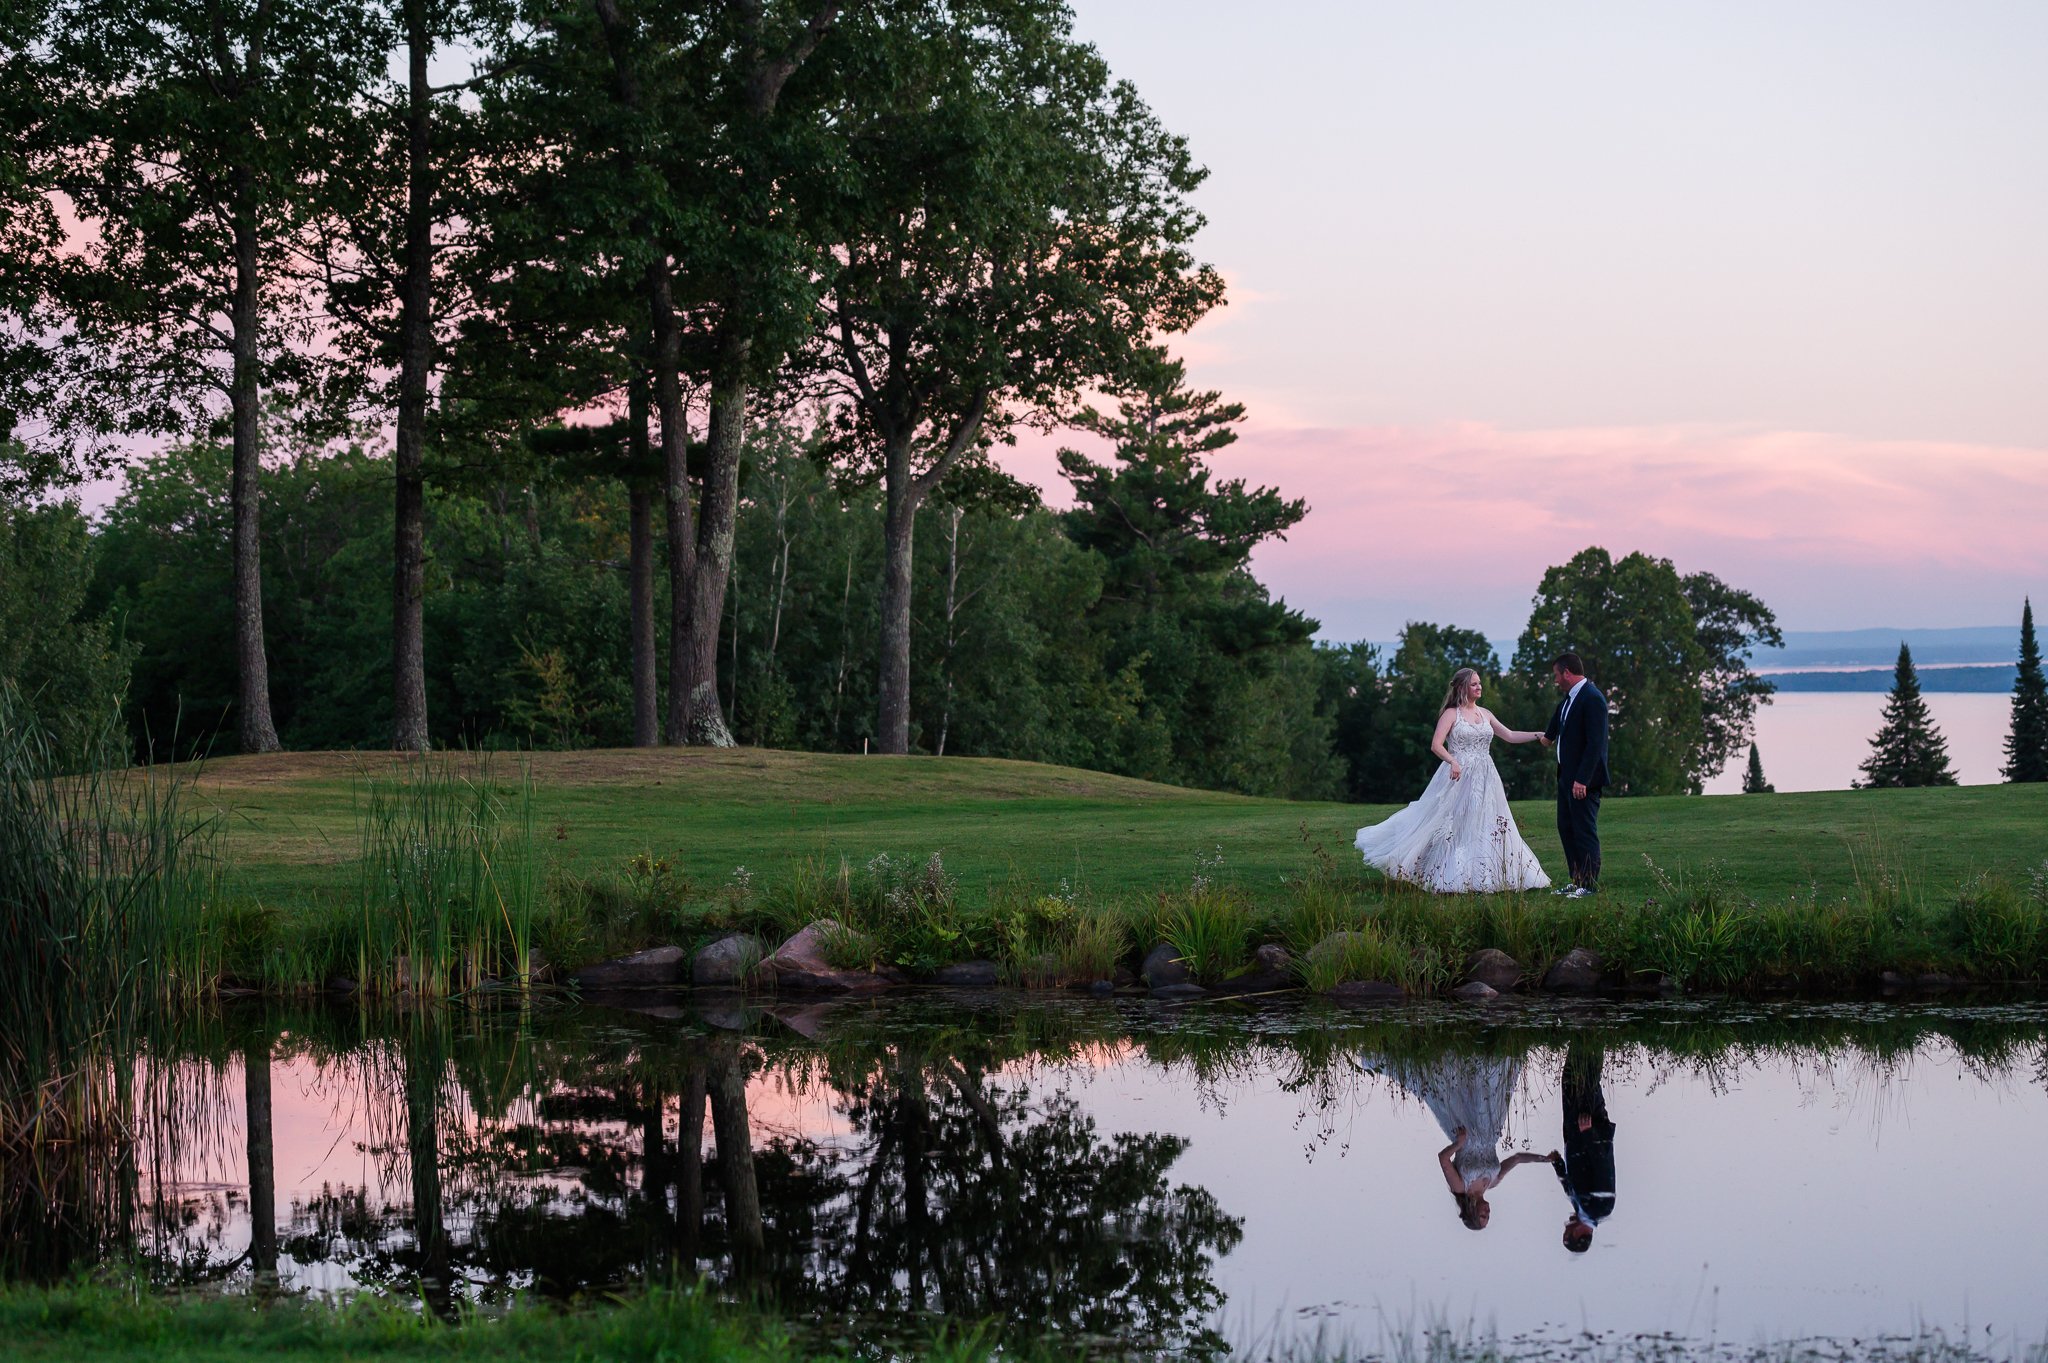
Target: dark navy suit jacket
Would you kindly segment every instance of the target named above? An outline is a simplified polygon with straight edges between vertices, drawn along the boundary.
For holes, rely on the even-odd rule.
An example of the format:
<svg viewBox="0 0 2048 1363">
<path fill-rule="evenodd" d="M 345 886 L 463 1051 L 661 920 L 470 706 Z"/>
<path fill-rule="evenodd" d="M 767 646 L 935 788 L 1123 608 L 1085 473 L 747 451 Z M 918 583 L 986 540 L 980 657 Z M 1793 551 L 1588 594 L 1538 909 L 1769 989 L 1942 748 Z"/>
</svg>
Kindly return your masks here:
<svg viewBox="0 0 2048 1363">
<path fill-rule="evenodd" d="M 1582 783 L 1592 790 L 1611 784 L 1607 763 L 1609 725 L 1608 706 L 1604 694 L 1588 679 L 1579 690 L 1577 698 L 1570 701 L 1570 714 L 1566 715 L 1566 702 L 1561 700 L 1546 729 L 1546 734 L 1558 746 L 1560 779 Z"/>
</svg>

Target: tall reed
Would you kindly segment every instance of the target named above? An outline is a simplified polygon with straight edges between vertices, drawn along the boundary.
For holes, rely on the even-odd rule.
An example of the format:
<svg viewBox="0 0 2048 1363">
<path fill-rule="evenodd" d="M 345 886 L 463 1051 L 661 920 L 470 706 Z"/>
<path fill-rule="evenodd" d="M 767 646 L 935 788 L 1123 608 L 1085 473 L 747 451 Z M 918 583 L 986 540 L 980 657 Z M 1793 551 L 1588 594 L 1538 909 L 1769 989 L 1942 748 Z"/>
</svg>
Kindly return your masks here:
<svg viewBox="0 0 2048 1363">
<path fill-rule="evenodd" d="M 218 974 L 218 947 L 201 927 L 213 884 L 212 821 L 187 814 L 184 786 L 165 768 L 123 769 L 112 732 L 84 758 L 64 761 L 47 733 L 5 688 L 0 688 L 0 1152 L 116 1137 L 124 1130 L 130 1105 L 127 1076 L 151 1006 L 212 989 Z"/>
<path fill-rule="evenodd" d="M 541 893 L 530 770 L 522 766 L 516 784 L 507 789 L 498 782 L 486 757 L 437 755 L 402 759 L 387 776 L 366 775 L 357 786 L 358 838 L 355 953 L 357 976 L 365 989 L 440 998 L 474 989 L 494 975 L 510 975 L 524 988 L 530 982 L 532 932 Z"/>
</svg>

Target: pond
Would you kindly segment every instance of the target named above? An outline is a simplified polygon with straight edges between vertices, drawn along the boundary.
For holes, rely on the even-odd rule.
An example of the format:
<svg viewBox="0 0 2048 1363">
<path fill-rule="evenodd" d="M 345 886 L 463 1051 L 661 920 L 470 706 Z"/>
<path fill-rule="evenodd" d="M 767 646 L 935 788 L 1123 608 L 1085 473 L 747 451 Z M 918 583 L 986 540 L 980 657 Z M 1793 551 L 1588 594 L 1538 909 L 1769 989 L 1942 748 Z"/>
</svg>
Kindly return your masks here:
<svg viewBox="0 0 2048 1363">
<path fill-rule="evenodd" d="M 419 1293 L 431 1307 L 584 1294 L 683 1271 L 762 1290 L 792 1316 L 858 1337 L 924 1312 L 1000 1320 L 1119 1348 L 1252 1354 L 1313 1340 L 1363 1344 L 1434 1325 L 1531 1341 L 1658 1334 L 1698 1341 L 1857 1339 L 1938 1329 L 1992 1354 L 2048 1339 L 2041 1134 L 2048 1129 L 2048 1006 L 2032 1002 L 1923 1004 L 1545 1003 L 1346 1012 L 1317 1003 L 1165 1005 L 989 992 L 806 1006 L 675 1000 L 404 1014 L 254 1006 L 191 1020 L 138 1070 L 139 1141 L 9 1186 L 3 1207 L 8 1274 L 52 1278 L 97 1260 L 130 1259 L 160 1284 Z"/>
</svg>

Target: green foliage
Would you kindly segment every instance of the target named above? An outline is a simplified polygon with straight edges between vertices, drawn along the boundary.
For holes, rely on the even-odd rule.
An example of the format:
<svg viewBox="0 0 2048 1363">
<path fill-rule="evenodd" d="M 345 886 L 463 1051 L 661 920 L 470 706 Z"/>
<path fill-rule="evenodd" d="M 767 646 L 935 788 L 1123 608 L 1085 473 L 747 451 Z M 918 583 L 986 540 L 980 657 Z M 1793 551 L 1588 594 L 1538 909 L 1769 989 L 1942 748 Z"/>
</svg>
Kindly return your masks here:
<svg viewBox="0 0 2048 1363">
<path fill-rule="evenodd" d="M 2048 676 L 2044 676 L 2043 665 L 2029 597 L 2024 603 L 2018 664 L 2012 700 L 2011 726 L 2003 748 L 2007 759 L 2002 773 L 2008 782 L 2048 782 Z"/>
<path fill-rule="evenodd" d="M 1706 778 L 1720 771 L 1750 734 L 1755 707 L 1769 697 L 1772 686 L 1749 670 L 1747 655 L 1756 645 L 1775 646 L 1781 638 L 1771 613 L 1760 601 L 1704 572 L 1681 578 L 1669 561 L 1634 552 L 1618 561 L 1596 546 L 1545 572 L 1516 651 L 1513 668 L 1529 687 L 1540 690 L 1549 678 L 1551 659 L 1566 650 L 1578 653 L 1611 703 L 1611 767 L 1618 792 L 1634 794 L 1699 793 Z"/>
<path fill-rule="evenodd" d="M 70 1142 L 97 1143 L 123 1134 L 130 1096 L 123 1067 L 132 1066 L 152 1009 L 212 988 L 218 976 L 213 909 L 212 824 L 189 815 L 186 788 L 157 768 L 132 772 L 104 764 L 109 745 L 86 745 L 102 759 L 80 771 L 63 762 L 42 725 L 18 706 L 11 687 L 0 682 L 0 964 L 0 1157 Z"/>
<path fill-rule="evenodd" d="M 46 736 L 60 765 L 89 762 L 93 745 L 105 739 L 127 693 L 136 645 L 120 637 L 112 620 L 87 608 L 95 555 L 87 523 L 74 503 L 34 507 L 0 501 L 0 688 L 12 693 L 13 721 L 32 723 Z"/>
<path fill-rule="evenodd" d="M 1860 766 L 1864 778 L 1857 784 L 1862 788 L 1891 788 L 1957 785 L 1957 779 L 1949 765 L 1945 741 L 1933 721 L 1920 690 L 1908 645 L 1902 643 L 1895 671 L 1895 681 L 1882 713 L 1881 728 L 1871 741 L 1871 753 Z"/>
<path fill-rule="evenodd" d="M 1255 547 L 1284 533 L 1306 515 L 1306 504 L 1236 479 L 1214 482 L 1205 457 L 1233 443 L 1244 408 L 1188 388 L 1183 365 L 1150 346 L 1133 358 L 1131 372 L 1111 389 L 1119 405 L 1113 416 L 1087 408 L 1076 423 L 1111 444 L 1115 463 L 1103 464 L 1070 449 L 1059 452 L 1062 473 L 1073 487 L 1074 506 L 1060 518 L 1069 538 L 1103 562 L 1102 586 L 1087 618 L 1100 637 L 1104 671 L 1133 678 L 1137 704 L 1102 766 L 1151 779 L 1303 798 L 1326 794 L 1335 784 L 1320 668 L 1307 644 L 1315 623 L 1271 598 L 1247 570 Z"/>
</svg>

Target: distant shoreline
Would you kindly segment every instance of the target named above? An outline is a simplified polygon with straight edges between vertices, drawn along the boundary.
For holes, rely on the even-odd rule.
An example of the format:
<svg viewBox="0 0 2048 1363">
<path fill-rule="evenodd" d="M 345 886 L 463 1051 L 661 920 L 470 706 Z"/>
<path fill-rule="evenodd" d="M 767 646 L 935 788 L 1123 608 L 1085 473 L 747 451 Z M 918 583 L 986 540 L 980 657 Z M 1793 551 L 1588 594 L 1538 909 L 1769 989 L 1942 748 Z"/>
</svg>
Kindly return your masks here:
<svg viewBox="0 0 2048 1363">
<path fill-rule="evenodd" d="M 1767 672 L 1760 674 L 1781 692 L 1888 692 L 1894 683 L 1893 667 Z M 1928 693 L 2001 693 L 2013 690 L 2017 671 L 2016 664 L 1948 664 L 1916 668 L 1921 690 Z"/>
</svg>

